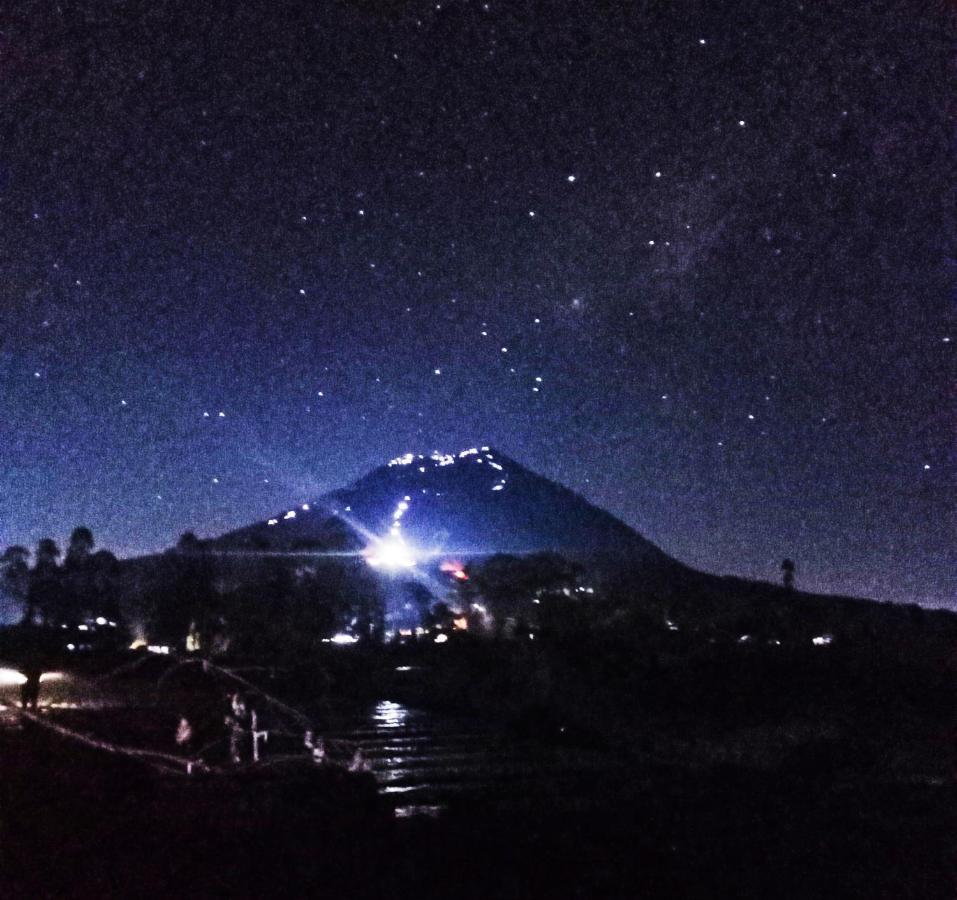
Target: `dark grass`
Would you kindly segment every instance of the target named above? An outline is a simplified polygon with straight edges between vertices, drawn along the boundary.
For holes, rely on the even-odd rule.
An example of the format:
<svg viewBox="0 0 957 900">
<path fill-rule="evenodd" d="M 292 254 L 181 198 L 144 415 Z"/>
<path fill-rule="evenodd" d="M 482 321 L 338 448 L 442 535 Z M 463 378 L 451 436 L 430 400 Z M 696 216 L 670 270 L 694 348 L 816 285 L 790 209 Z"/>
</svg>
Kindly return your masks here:
<svg viewBox="0 0 957 900">
<path fill-rule="evenodd" d="M 611 651 L 597 657 L 562 650 L 558 664 L 546 649 L 476 644 L 457 648 L 411 647 L 325 654 L 320 666 L 278 669 L 269 686 L 295 702 L 317 696 L 349 705 L 384 695 L 426 708 L 479 718 L 504 738 L 580 746 L 610 754 L 621 763 L 576 782 L 574 790 L 524 792 L 521 780 L 486 786 L 461 797 L 438 819 L 395 820 L 368 780 L 307 766 L 274 777 L 183 780 L 159 777 L 140 765 L 107 760 L 29 729 L 0 737 L 0 886 L 3 897 L 441 897 L 496 898 L 563 897 L 952 898 L 957 890 L 957 782 L 954 778 L 954 686 L 946 663 L 862 648 L 792 651 L 713 649 L 698 653 Z M 744 742 L 739 758 L 723 752 L 751 730 L 776 737 L 768 745 Z M 416 666 L 412 673 L 395 674 L 400 663 Z"/>
</svg>

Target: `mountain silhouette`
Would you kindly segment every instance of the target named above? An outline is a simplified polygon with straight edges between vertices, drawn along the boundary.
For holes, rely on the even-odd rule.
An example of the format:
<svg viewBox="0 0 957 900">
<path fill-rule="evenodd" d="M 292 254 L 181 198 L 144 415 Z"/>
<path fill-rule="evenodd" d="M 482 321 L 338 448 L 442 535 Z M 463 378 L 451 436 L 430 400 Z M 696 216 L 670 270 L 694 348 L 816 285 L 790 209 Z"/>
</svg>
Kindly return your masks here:
<svg viewBox="0 0 957 900">
<path fill-rule="evenodd" d="M 419 556 L 472 558 L 504 553 L 520 555 L 551 550 L 575 558 L 627 558 L 632 562 L 657 567 L 685 568 L 629 526 L 567 488 L 532 471 L 494 448 L 482 446 L 451 453 L 407 454 L 367 473 L 352 485 L 296 507 L 284 510 L 267 520 L 226 534 L 212 542 L 218 549 L 339 552 L 361 552 L 380 541 L 400 541 Z"/>
</svg>

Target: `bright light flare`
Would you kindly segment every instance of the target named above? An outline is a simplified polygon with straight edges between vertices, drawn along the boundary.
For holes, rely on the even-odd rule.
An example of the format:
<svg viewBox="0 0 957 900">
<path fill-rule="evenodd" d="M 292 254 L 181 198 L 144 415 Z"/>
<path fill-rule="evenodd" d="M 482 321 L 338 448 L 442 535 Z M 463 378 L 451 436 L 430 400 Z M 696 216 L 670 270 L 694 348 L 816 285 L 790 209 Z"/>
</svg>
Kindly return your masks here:
<svg viewBox="0 0 957 900">
<path fill-rule="evenodd" d="M 27 681 L 26 676 L 17 670 L 9 668 L 0 668 L 0 687 L 21 686 Z"/>
<path fill-rule="evenodd" d="M 0 667 L 0 688 L 5 687 L 9 687 L 20 686 L 26 683 L 27 679 L 25 675 L 16 669 L 5 667 Z M 55 682 L 64 680 L 67 676 L 63 672 L 55 671 L 41 673 L 40 679 L 41 683 Z"/>
<path fill-rule="evenodd" d="M 357 643 L 359 639 L 355 636 L 347 633 L 336 633 L 330 640 L 331 643 L 339 645 L 349 645 Z"/>
<path fill-rule="evenodd" d="M 399 534 L 393 533 L 387 538 L 378 540 L 367 549 L 364 555 L 368 564 L 374 568 L 379 568 L 389 571 L 414 568 L 416 564 L 415 555 Z"/>
</svg>

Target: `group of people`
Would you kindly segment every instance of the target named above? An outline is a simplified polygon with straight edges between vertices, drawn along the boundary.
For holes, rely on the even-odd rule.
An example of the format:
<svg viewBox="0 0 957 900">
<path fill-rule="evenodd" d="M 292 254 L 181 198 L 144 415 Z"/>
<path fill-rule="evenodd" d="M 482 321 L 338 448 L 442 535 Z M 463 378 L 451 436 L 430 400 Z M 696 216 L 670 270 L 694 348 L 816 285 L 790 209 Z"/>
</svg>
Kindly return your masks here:
<svg viewBox="0 0 957 900">
<path fill-rule="evenodd" d="M 228 709 L 223 721 L 226 728 L 226 741 L 228 745 L 230 762 L 237 765 L 243 763 L 251 744 L 253 756 L 257 756 L 256 741 L 266 736 L 268 732 L 256 730 L 256 712 L 248 709 L 243 695 L 237 692 L 229 696 Z M 176 745 L 185 750 L 191 749 L 194 741 L 194 729 L 186 715 L 181 715 L 176 729 L 175 738 Z"/>
<path fill-rule="evenodd" d="M 244 696 L 238 692 L 230 695 L 228 711 L 224 718 L 230 761 L 235 765 L 243 764 L 251 750 L 253 761 L 258 761 L 258 740 L 268 738 L 268 732 L 258 730 L 256 712 L 248 708 Z M 330 761 L 324 740 L 308 729 L 304 735 L 304 745 L 316 764 L 324 764 Z M 190 747 L 194 737 L 192 725 L 185 716 L 181 716 L 177 727 L 175 739 L 177 745 L 185 749 Z M 355 773 L 366 773 L 371 771 L 371 765 L 360 748 L 356 748 L 348 766 L 349 771 Z"/>
<path fill-rule="evenodd" d="M 268 738 L 268 731 L 257 729 L 257 716 L 255 711 L 248 708 L 242 693 L 237 692 L 230 695 L 228 710 L 224 718 L 230 761 L 235 765 L 243 764 L 250 752 L 254 761 L 258 761 L 258 741 Z M 43 666 L 32 659 L 21 668 L 24 680 L 21 684 L 21 708 L 37 710 Z M 306 730 L 303 743 L 316 765 L 329 762 L 325 742 L 311 730 Z M 184 750 L 192 749 L 194 738 L 193 726 L 185 715 L 180 715 L 175 734 L 175 744 Z M 355 773 L 366 773 L 371 771 L 371 765 L 360 748 L 356 748 L 348 766 L 349 771 Z"/>
<path fill-rule="evenodd" d="M 320 737 L 315 737 L 313 731 L 307 730 L 304 737 L 304 745 L 311 753 L 313 761 L 321 765 L 329 761 L 324 740 Z M 348 770 L 354 773 L 364 773 L 371 772 L 371 764 L 362 752 L 361 748 L 357 747 L 349 763 Z"/>
</svg>

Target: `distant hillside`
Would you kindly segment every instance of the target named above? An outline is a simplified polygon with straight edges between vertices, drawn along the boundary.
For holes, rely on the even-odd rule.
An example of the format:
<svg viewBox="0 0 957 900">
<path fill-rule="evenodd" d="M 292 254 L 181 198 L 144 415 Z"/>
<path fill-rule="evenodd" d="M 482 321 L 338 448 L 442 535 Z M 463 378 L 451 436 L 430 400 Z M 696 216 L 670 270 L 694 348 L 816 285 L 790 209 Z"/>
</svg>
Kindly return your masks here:
<svg viewBox="0 0 957 900">
<path fill-rule="evenodd" d="M 163 619 L 163 611 L 180 605 L 178 630 L 194 616 L 197 584 L 207 584 L 210 598 L 223 597 L 232 622 L 275 607 L 278 598 L 295 596 L 310 616 L 318 606 L 339 607 L 343 623 L 356 617 L 349 604 L 381 602 L 386 610 L 409 601 L 398 585 L 419 582 L 438 600 L 444 593 L 439 570 L 446 561 L 473 567 L 505 558 L 556 553 L 578 564 L 583 582 L 598 589 L 584 595 L 590 621 L 628 632 L 650 633 L 660 629 L 700 642 L 728 641 L 774 646 L 783 641 L 805 642 L 832 634 L 856 642 L 913 647 L 915 641 L 957 642 L 957 616 L 859 599 L 808 594 L 772 584 L 698 572 L 675 560 L 630 527 L 563 486 L 533 472 L 492 447 L 475 447 L 451 454 L 407 454 L 371 471 L 350 486 L 277 513 L 268 519 L 209 540 L 182 542 L 176 551 L 122 563 L 126 605 L 138 621 Z M 515 603 L 529 602 L 516 584 Z"/>
</svg>

